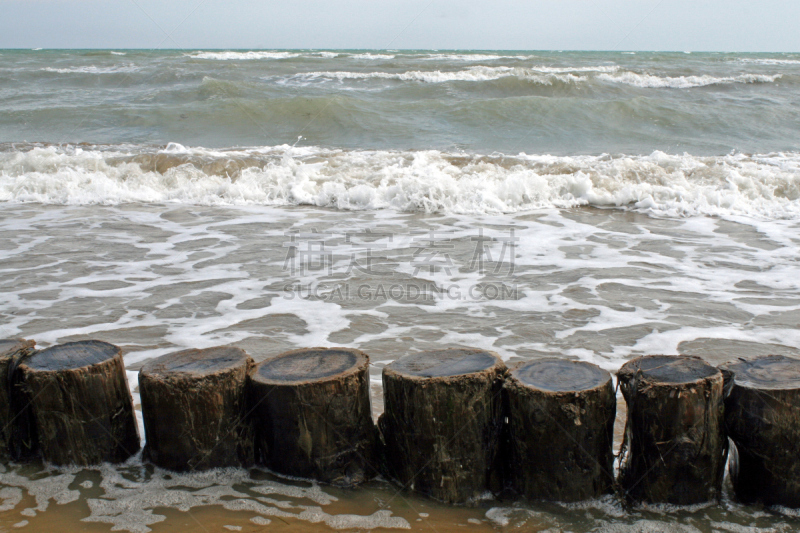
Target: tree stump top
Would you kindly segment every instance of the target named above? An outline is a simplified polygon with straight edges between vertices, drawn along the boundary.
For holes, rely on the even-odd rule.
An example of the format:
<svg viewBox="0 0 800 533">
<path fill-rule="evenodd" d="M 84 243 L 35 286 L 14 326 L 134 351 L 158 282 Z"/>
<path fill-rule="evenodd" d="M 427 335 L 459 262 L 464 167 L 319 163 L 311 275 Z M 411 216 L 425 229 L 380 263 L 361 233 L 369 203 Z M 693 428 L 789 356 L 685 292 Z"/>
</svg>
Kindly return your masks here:
<svg viewBox="0 0 800 533">
<path fill-rule="evenodd" d="M 632 360 L 621 367 L 617 375 L 622 380 L 628 380 L 638 375 L 652 382 L 659 383 L 684 384 L 699 381 L 713 376 L 720 373 L 718 369 L 710 365 L 698 357 L 690 356 L 675 356 L 656 355 L 640 357 Z"/>
<path fill-rule="evenodd" d="M 456 376 L 480 372 L 502 363 L 498 356 L 491 352 L 479 349 L 463 348 L 452 348 L 439 350 L 425 351 L 406 355 L 387 365 L 386 369 L 408 376 L 428 378 Z"/>
<path fill-rule="evenodd" d="M 153 376 L 173 375 L 177 373 L 189 374 L 193 377 L 200 377 L 226 370 L 240 367 L 247 364 L 249 357 L 246 352 L 238 348 L 225 346 L 205 349 L 191 349 L 167 354 L 147 362 L 141 369 L 142 374 Z"/>
<path fill-rule="evenodd" d="M 584 391 L 607 385 L 611 377 L 610 373 L 591 363 L 557 358 L 545 358 L 524 363 L 511 369 L 511 376 L 524 385 L 537 389 L 549 392 L 573 392 Z"/>
<path fill-rule="evenodd" d="M 21 339 L 0 339 L 0 356 L 13 352 L 19 351 L 20 349 L 27 348 L 31 348 L 34 346 L 34 342 L 29 340 Z"/>
<path fill-rule="evenodd" d="M 257 365 L 252 377 L 256 382 L 268 384 L 296 384 L 327 380 L 356 371 L 364 365 L 368 364 L 369 358 L 366 354 L 358 350 L 345 348 L 309 348 L 290 351 L 266 360 Z"/>
<path fill-rule="evenodd" d="M 41 371 L 57 371 L 77 369 L 104 362 L 120 354 L 120 349 L 116 346 L 102 341 L 90 340 L 84 341 L 72 342 L 54 346 L 38 352 L 26 359 L 24 364 L 30 369 Z"/>
<path fill-rule="evenodd" d="M 734 361 L 724 364 L 723 368 L 732 372 L 734 383 L 739 386 L 751 389 L 790 390 L 800 389 L 800 360 L 782 355 L 769 355 L 747 360 Z"/>
</svg>

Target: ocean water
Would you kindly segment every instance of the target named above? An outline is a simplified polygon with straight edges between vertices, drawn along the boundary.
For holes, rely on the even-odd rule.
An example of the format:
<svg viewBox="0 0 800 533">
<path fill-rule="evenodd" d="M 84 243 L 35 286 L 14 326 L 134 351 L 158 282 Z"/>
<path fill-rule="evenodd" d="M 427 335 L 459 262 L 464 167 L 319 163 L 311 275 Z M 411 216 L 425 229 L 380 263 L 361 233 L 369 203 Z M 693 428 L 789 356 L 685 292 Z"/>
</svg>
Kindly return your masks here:
<svg viewBox="0 0 800 533">
<path fill-rule="evenodd" d="M 380 368 L 407 352 L 446 346 L 473 346 L 496 351 L 507 363 L 552 355 L 590 361 L 612 371 L 639 354 L 698 354 L 713 364 L 760 354 L 797 354 L 800 346 L 800 54 L 741 54 L 295 50 L 255 51 L 0 51 L 0 337 L 32 337 L 41 346 L 93 337 L 122 346 L 136 403 L 136 372 L 145 360 L 183 348 L 233 344 L 260 360 L 295 347 L 344 346 L 359 348 L 371 355 L 374 415 L 382 412 Z M 796 511 L 741 506 L 728 490 L 719 506 L 625 508 L 611 497 L 578 505 L 526 503 L 489 499 L 475 508 L 451 508 L 412 496 L 378 480 L 357 491 L 344 491 L 254 470 L 174 476 L 133 459 L 126 466 L 84 470 L 14 465 L 0 466 L 0 529 L 62 527 L 103 531 L 196 530 L 198 522 L 211 528 L 358 529 L 581 531 L 795 531 L 800 525 Z"/>
</svg>

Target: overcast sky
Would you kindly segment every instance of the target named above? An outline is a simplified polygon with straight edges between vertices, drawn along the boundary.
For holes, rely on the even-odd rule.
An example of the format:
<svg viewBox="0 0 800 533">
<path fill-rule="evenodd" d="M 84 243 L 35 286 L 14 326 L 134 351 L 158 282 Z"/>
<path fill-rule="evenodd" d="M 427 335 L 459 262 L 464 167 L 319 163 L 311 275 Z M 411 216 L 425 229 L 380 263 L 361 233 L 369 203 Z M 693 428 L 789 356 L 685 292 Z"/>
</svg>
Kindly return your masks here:
<svg viewBox="0 0 800 533">
<path fill-rule="evenodd" d="M 0 48 L 332 48 L 565 50 L 777 51 L 800 52 L 800 2 L 796 0 L 485 0 L 283 0 L 0 0 Z"/>
</svg>

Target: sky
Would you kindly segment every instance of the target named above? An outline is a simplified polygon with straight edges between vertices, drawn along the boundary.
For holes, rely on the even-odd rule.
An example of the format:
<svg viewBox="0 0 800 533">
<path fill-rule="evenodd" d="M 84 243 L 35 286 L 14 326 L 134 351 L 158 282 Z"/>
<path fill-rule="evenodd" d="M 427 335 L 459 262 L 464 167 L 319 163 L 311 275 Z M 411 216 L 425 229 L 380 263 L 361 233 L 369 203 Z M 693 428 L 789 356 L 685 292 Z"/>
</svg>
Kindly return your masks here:
<svg viewBox="0 0 800 533">
<path fill-rule="evenodd" d="M 761 52 L 800 52 L 800 3 L 796 0 L 515 0 L 297 0 L 291 1 L 251 0 L 0 0 L 0 48 L 97 48 L 196 49 L 200 48 L 249 49 L 473 49 L 530 50 L 637 50 Z"/>
</svg>

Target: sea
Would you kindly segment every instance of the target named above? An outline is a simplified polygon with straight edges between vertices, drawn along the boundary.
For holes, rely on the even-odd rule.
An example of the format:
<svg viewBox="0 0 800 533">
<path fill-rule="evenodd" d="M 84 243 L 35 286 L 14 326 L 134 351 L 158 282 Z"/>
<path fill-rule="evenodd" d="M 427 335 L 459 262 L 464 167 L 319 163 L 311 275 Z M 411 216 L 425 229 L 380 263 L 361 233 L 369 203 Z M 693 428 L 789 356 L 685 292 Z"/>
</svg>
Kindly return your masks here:
<svg viewBox="0 0 800 533">
<path fill-rule="evenodd" d="M 460 345 L 494 351 L 509 363 L 554 356 L 590 362 L 613 372 L 633 357 L 650 354 L 691 354 L 715 364 L 765 354 L 798 355 L 800 334 L 800 54 L 394 50 L 0 50 L 0 337 L 34 338 L 39 346 L 96 338 L 122 347 L 135 404 L 139 405 L 137 371 L 146 360 L 178 350 L 226 345 L 243 347 L 257 362 L 293 348 L 327 346 L 357 347 L 370 355 L 373 415 L 382 413 L 381 368 L 406 353 Z M 177 474 L 152 467 L 136 456 L 124 464 L 84 469 L 38 464 L 0 466 L 0 530 L 125 531 L 390 531 L 747 532 L 798 531 L 798 511 L 738 504 L 726 479 L 722 501 L 689 507 L 626 505 L 613 496 L 575 504 L 524 502 L 490 496 L 472 507 L 445 506 L 400 490 L 380 478 L 352 491 L 284 477 L 256 468 Z M 621 441 L 625 405 L 619 400 L 616 447 Z"/>
</svg>

